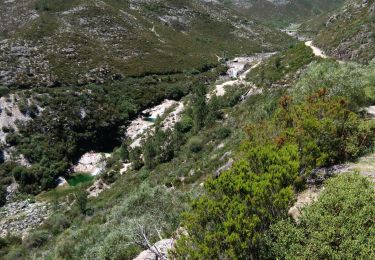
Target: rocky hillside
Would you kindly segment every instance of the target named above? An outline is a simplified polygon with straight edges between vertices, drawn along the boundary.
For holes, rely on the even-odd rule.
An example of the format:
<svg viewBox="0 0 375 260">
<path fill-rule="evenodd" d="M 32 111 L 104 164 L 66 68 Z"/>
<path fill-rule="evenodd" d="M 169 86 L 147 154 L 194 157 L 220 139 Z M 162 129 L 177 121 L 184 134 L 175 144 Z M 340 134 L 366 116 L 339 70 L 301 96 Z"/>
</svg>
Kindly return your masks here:
<svg viewBox="0 0 375 260">
<path fill-rule="evenodd" d="M 355 1 L 348 1 L 347 5 L 333 14 L 327 19 L 321 22 L 322 30 L 317 36 L 315 42 L 316 44 L 325 49 L 328 54 L 342 60 L 354 60 L 362 63 L 366 63 L 374 59 L 375 55 L 375 0 L 357 0 Z"/>
<path fill-rule="evenodd" d="M 187 0 L 176 1 L 168 0 L 149 1 L 145 0 L 105 1 L 91 0 L 87 1 L 79 0 L 60 1 L 56 0 L 31 0 L 13 1 L 0 2 L 0 85 L 28 87 L 37 86 L 55 86 L 69 84 L 103 83 L 108 80 L 120 78 L 124 76 L 140 76 L 152 74 L 166 74 L 197 70 L 204 71 L 217 63 L 219 56 L 251 53 L 278 49 L 291 40 L 286 36 L 249 19 L 215 1 Z"/>
<path fill-rule="evenodd" d="M 345 0 L 312 0 L 308 1 L 304 0 L 220 0 L 227 5 L 232 7 L 241 12 L 257 19 L 280 26 L 288 25 L 288 23 L 306 20 L 306 18 L 325 13 L 342 5 Z"/>
</svg>

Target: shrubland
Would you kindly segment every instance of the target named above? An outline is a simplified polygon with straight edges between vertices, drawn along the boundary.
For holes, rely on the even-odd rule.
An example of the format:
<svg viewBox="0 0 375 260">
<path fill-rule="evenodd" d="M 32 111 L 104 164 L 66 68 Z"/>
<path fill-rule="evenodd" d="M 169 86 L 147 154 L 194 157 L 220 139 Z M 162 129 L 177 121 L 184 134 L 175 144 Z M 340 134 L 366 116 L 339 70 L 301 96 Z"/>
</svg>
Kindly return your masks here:
<svg viewBox="0 0 375 260">
<path fill-rule="evenodd" d="M 264 257 L 272 259 L 276 258 L 289 259 L 301 258 L 302 259 L 320 259 L 324 258 L 335 259 L 370 259 L 374 257 L 374 253 L 373 249 L 375 244 L 374 236 L 375 228 L 373 219 L 370 218 L 375 214 L 374 209 L 374 184 L 364 177 L 354 173 L 348 173 L 334 178 L 327 181 L 318 201 L 303 209 L 301 219 L 296 223 L 287 219 L 280 220 L 273 224 L 265 237 L 265 242 L 268 246 L 264 253 Z"/>
<path fill-rule="evenodd" d="M 111 86 L 93 86 L 91 94 L 85 89 L 65 92 L 51 91 L 48 95 L 59 97 L 59 103 L 45 98 L 55 108 L 49 113 L 54 113 L 57 122 L 49 139 L 80 148 L 89 138 L 98 147 L 104 148 L 102 140 L 110 140 L 115 147 L 113 159 L 107 162 L 108 170 L 100 176 L 112 187 L 97 198 L 84 200 L 82 194 L 88 185 L 79 185 L 69 190 L 53 190 L 36 197 L 56 205 L 55 213 L 39 228 L 29 234 L 29 238 L 22 242 L 11 237 L 2 240 L 1 255 L 7 258 L 68 259 L 96 258 L 103 259 L 130 259 L 147 247 L 138 238 L 139 232 L 146 233 L 152 242 L 159 240 L 158 231 L 163 238 L 172 237 L 180 225 L 185 229 L 172 254 L 178 258 L 194 259 L 292 257 L 306 240 L 310 251 L 302 252 L 307 259 L 318 248 L 310 233 L 324 238 L 327 234 L 313 226 L 295 224 L 288 219 L 287 213 L 295 198 L 295 194 L 303 189 L 314 168 L 330 166 L 357 158 L 374 147 L 374 125 L 359 109 L 374 102 L 371 65 L 338 64 L 333 61 L 318 60 L 308 65 L 313 59 L 309 50 L 300 45 L 292 48 L 262 65 L 248 79 L 257 79 L 262 72 L 269 74 L 269 82 L 283 81 L 288 74 L 293 76 L 289 88 L 276 88 L 258 81 L 263 92 L 241 101 L 238 97 L 246 91 L 244 85 L 226 92 L 224 96 L 206 100 L 207 86 L 203 84 L 206 79 L 211 80 L 214 76 L 203 76 L 197 81 L 186 79 L 191 93 L 184 92 L 186 85 L 179 85 L 185 78 L 163 77 L 145 77 L 143 86 L 137 79 L 127 79 L 127 84 L 119 82 Z M 179 123 L 171 130 L 163 133 L 157 119 L 155 135 L 144 139 L 140 148 L 130 149 L 126 140 L 116 140 L 117 130 L 110 136 L 101 135 L 119 122 L 130 118 L 143 108 L 158 103 L 166 94 L 183 98 L 186 108 Z M 348 197 L 338 192 L 331 195 L 332 204 L 339 203 L 353 209 L 359 206 L 358 215 L 365 207 L 371 206 L 366 181 L 355 176 L 343 181 L 342 177 L 332 180 L 327 189 L 330 195 L 333 186 L 345 187 L 348 182 L 353 183 L 353 193 Z M 32 148 L 33 135 L 41 138 L 38 131 L 26 133 L 21 130 L 20 147 L 25 150 L 43 151 L 47 146 Z M 334 220 L 335 214 L 342 220 L 341 207 L 329 219 L 339 232 L 350 231 Z M 364 248 L 369 245 L 367 239 L 358 242 L 358 251 L 346 250 L 345 257 L 356 251 L 368 257 Z M 364 183 L 363 204 L 359 205 L 352 195 L 358 193 L 359 183 Z M 373 222 L 353 221 L 358 230 L 372 230 Z M 135 167 L 122 175 L 118 174 L 122 164 L 129 159 Z M 305 223 L 327 212 L 321 205 L 316 208 Z M 231 169 L 216 174 L 216 170 L 227 163 L 230 158 L 235 161 Z M 40 120 L 34 129 L 49 129 L 53 124 Z M 53 152 L 36 154 L 36 164 L 43 164 L 42 156 L 53 156 Z M 323 257 L 337 256 L 337 250 L 328 247 Z M 65 111 L 74 112 L 75 122 L 67 123 Z M 81 106 L 87 108 L 87 121 L 80 118 Z M 285 69 L 280 75 L 275 64 L 280 64 Z M 71 98 L 75 100 L 65 107 L 62 103 Z M 331 80 L 349 74 L 347 80 Z M 101 125 L 93 126 L 99 116 Z M 72 156 L 71 148 L 64 157 Z M 77 156 L 88 150 L 79 150 Z M 71 209 L 63 207 L 67 202 Z M 289 234 L 299 234 L 291 238 Z"/>
</svg>

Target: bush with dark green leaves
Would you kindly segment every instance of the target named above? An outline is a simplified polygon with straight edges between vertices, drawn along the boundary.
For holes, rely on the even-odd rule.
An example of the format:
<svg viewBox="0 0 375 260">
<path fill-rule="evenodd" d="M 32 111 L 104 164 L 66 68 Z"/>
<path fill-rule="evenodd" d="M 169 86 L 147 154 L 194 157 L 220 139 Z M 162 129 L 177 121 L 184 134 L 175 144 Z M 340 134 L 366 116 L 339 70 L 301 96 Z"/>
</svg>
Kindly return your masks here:
<svg viewBox="0 0 375 260">
<path fill-rule="evenodd" d="M 327 181 L 325 188 L 319 197 L 318 201 L 307 207 L 302 210 L 302 215 L 297 224 L 294 220 L 284 219 L 272 225 L 270 230 L 267 234 L 266 238 L 268 246 L 264 253 L 264 258 L 277 259 L 374 259 L 375 255 L 374 249 L 375 245 L 375 222 L 373 218 L 375 215 L 375 201 L 374 184 L 365 177 L 355 174 L 344 174 Z"/>
<path fill-rule="evenodd" d="M 25 247 L 26 248 L 30 250 L 31 249 L 40 247 L 44 245 L 48 240 L 50 236 L 49 232 L 45 230 L 39 230 L 41 231 L 37 231 L 33 232 L 28 236 L 26 238 L 23 242 L 23 243 Z"/>
<path fill-rule="evenodd" d="M 189 140 L 188 145 L 188 147 L 191 152 L 196 153 L 200 152 L 203 148 L 203 140 L 201 138 L 197 137 L 193 137 Z"/>
<path fill-rule="evenodd" d="M 299 165 L 297 147 L 292 145 L 285 146 L 280 149 L 273 145 L 252 147 L 243 151 L 244 157 L 233 166 L 231 170 L 223 173 L 216 179 L 205 182 L 206 194 L 194 201 L 191 211 L 187 212 L 184 217 L 183 226 L 187 228 L 188 235 L 184 235 L 177 242 L 173 255 L 178 259 L 257 259 L 259 256 L 262 234 L 278 217 L 286 216 L 288 208 L 294 197 L 292 184 L 298 175 Z"/>
<path fill-rule="evenodd" d="M 328 166 L 354 159 L 367 151 L 369 151 L 373 145 L 375 124 L 370 121 L 366 121 L 350 110 L 350 106 L 346 99 L 338 97 L 328 97 L 326 89 L 321 89 L 319 92 L 306 98 L 305 102 L 294 101 L 290 96 L 285 96 L 281 98 L 279 108 L 275 113 L 271 122 L 251 125 L 247 130 L 250 141 L 258 143 L 271 142 L 275 143 L 280 146 L 289 143 L 297 144 L 302 168 L 307 174 L 312 168 Z"/>
</svg>

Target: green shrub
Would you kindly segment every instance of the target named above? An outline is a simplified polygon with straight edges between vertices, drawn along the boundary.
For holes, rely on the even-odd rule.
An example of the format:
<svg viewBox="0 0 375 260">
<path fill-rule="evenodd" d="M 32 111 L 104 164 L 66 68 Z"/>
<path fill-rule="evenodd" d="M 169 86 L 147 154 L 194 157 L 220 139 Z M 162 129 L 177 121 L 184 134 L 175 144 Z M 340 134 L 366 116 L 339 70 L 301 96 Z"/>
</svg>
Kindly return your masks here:
<svg viewBox="0 0 375 260">
<path fill-rule="evenodd" d="M 23 240 L 23 245 L 24 245 L 26 249 L 30 250 L 34 248 L 37 248 L 42 246 L 48 241 L 50 236 L 48 231 L 44 230 L 40 230 L 42 231 L 35 231 L 28 235 L 24 241 Z"/>
<path fill-rule="evenodd" d="M 69 219 L 68 219 L 66 215 L 59 213 L 58 213 L 51 216 L 43 223 L 43 227 L 51 232 L 56 235 L 56 234 L 60 233 L 69 227 L 71 223 Z"/>
<path fill-rule="evenodd" d="M 192 137 L 189 141 L 188 146 L 189 150 L 194 153 L 196 153 L 200 152 L 203 148 L 203 140 L 198 137 Z"/>
<path fill-rule="evenodd" d="M 3 97 L 9 94 L 10 91 L 8 87 L 4 86 L 0 86 L 0 97 Z"/>
<path fill-rule="evenodd" d="M 186 133 L 190 131 L 193 127 L 193 119 L 191 117 L 187 116 L 183 116 L 181 120 L 178 122 L 177 122 L 175 127 L 178 131 L 182 133 Z"/>
<path fill-rule="evenodd" d="M 266 238 L 269 247 L 265 251 L 265 257 L 273 259 L 373 259 L 374 255 L 374 251 L 375 239 L 374 235 L 375 225 L 374 220 L 370 217 L 375 215 L 375 204 L 374 185 L 368 179 L 357 174 L 344 174 L 327 181 L 318 201 L 303 209 L 301 218 L 297 224 L 291 220 L 282 220 L 272 226 Z"/>
<path fill-rule="evenodd" d="M 10 133 L 6 136 L 6 140 L 7 144 L 12 145 L 10 146 L 14 146 L 18 144 L 19 144 L 20 140 L 21 139 L 19 135 L 15 133 Z"/>
<path fill-rule="evenodd" d="M 0 207 L 4 206 L 6 203 L 6 194 L 7 196 L 6 186 L 0 186 Z M 1 245 L 0 247 L 1 249 Z"/>
<path fill-rule="evenodd" d="M 352 107 L 356 109 L 366 105 L 371 105 L 375 100 L 375 92 L 374 88 L 375 84 L 375 78 L 374 74 L 375 68 L 375 64 L 361 65 L 354 63 L 346 63 L 342 64 L 332 61 L 313 62 L 302 75 L 298 81 L 296 87 L 290 90 L 292 97 L 300 101 L 304 100 L 305 97 L 313 94 L 323 87 L 327 90 L 327 95 L 330 97 L 343 97 L 347 99 Z"/>
<path fill-rule="evenodd" d="M 183 226 L 187 228 L 188 235 L 183 235 L 177 242 L 173 255 L 178 259 L 258 259 L 261 247 L 260 242 L 263 233 L 272 222 L 279 217 L 287 214 L 288 207 L 294 196 L 291 185 L 298 174 L 299 167 L 297 150 L 297 146 L 286 146 L 280 149 L 275 146 L 257 146 L 243 151 L 244 157 L 228 171 L 223 173 L 216 180 L 210 180 L 205 183 L 205 189 L 207 193 L 193 202 L 191 211 L 187 212 L 184 217 Z"/>
<path fill-rule="evenodd" d="M 304 43 L 301 42 L 280 53 L 275 55 L 269 59 L 261 65 L 253 69 L 248 75 L 246 79 L 262 87 L 270 86 L 275 83 L 281 80 L 288 74 L 295 72 L 303 66 L 308 64 L 314 60 L 314 55 L 310 47 L 306 47 Z"/>
<path fill-rule="evenodd" d="M 214 135 L 216 139 L 224 139 L 230 136 L 231 132 L 231 128 L 223 126 L 224 127 L 220 127 L 215 131 Z"/>
</svg>

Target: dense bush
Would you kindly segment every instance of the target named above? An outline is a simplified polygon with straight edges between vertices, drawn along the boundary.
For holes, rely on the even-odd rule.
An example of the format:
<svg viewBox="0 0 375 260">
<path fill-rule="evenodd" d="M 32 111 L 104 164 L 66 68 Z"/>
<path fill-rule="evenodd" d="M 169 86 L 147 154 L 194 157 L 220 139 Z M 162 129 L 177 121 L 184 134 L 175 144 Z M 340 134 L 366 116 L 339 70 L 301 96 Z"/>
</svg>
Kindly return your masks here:
<svg viewBox="0 0 375 260">
<path fill-rule="evenodd" d="M 203 148 L 203 140 L 198 137 L 193 137 L 189 140 L 188 144 L 189 150 L 194 153 L 196 153 L 200 152 Z"/>
<path fill-rule="evenodd" d="M 331 98 L 327 96 L 325 89 L 321 89 L 317 94 L 309 96 L 304 102 L 293 101 L 289 96 L 282 97 L 279 103 L 279 108 L 270 120 L 252 125 L 247 129 L 249 140 L 242 145 L 239 161 L 228 171 L 223 173 L 216 179 L 205 183 L 206 194 L 193 202 L 191 211 L 185 214 L 183 224 L 187 229 L 188 235 L 184 236 L 179 240 L 173 253 L 177 258 L 188 259 L 258 259 L 266 246 L 262 236 L 274 222 L 280 218 L 286 218 L 288 209 L 294 198 L 294 190 L 300 189 L 303 185 L 303 175 L 311 174 L 312 168 L 326 166 L 356 158 L 367 149 L 372 148 L 374 137 L 374 125 L 360 118 L 350 110 L 347 102 L 342 98 Z"/>
<path fill-rule="evenodd" d="M 374 238 L 375 224 L 371 216 L 375 216 L 375 202 L 374 185 L 368 179 L 357 174 L 345 174 L 327 181 L 318 201 L 303 209 L 301 218 L 297 224 L 291 220 L 283 220 L 271 226 L 267 236 L 267 242 L 269 246 L 265 253 L 265 257 L 273 259 L 374 259 L 374 254 L 375 236 Z"/>
<path fill-rule="evenodd" d="M 165 98 L 180 98 L 188 93 L 190 87 L 183 82 L 166 82 L 154 76 L 141 79 L 132 79 L 116 82 L 108 86 L 88 86 L 75 89 L 66 88 L 54 89 L 40 89 L 35 98 L 40 106 L 44 108 L 40 116 L 19 125 L 19 134 L 11 133 L 7 135 L 7 144 L 17 146 L 18 152 L 24 155 L 27 160 L 33 165 L 32 169 L 25 170 L 23 175 L 18 174 L 17 178 L 25 177 L 21 187 L 24 192 L 30 192 L 34 193 L 55 187 L 57 177 L 66 175 L 70 166 L 78 160 L 81 155 L 88 151 L 94 150 L 99 151 L 108 151 L 121 144 L 124 137 L 124 126 L 142 110 L 161 101 Z M 26 100 L 23 111 L 31 116 L 38 112 L 36 104 L 26 105 Z M 134 161 L 137 156 L 122 153 L 123 159 L 131 156 Z M 166 161 L 171 156 L 164 153 L 161 161 Z M 135 163 L 135 168 L 141 167 L 142 163 Z M 155 83 L 150 85 L 150 79 Z"/>
<path fill-rule="evenodd" d="M 6 197 L 7 193 L 6 188 L 5 186 L 0 186 L 0 207 L 4 206 L 6 203 Z"/>
<path fill-rule="evenodd" d="M 260 248 L 260 240 L 262 234 L 273 221 L 279 217 L 286 215 L 288 206 L 293 198 L 293 189 L 291 185 L 297 176 L 299 169 L 297 147 L 288 145 L 280 149 L 272 145 L 266 146 L 256 146 L 244 151 L 244 157 L 227 172 L 223 173 L 218 179 L 209 181 L 205 183 L 207 194 L 195 200 L 191 211 L 186 213 L 183 224 L 187 229 L 188 235 L 178 240 L 174 254 L 179 259 L 255 259 L 259 256 Z"/>
<path fill-rule="evenodd" d="M 314 55 L 311 48 L 307 47 L 304 43 L 301 42 L 280 53 L 275 55 L 268 60 L 260 66 L 254 69 L 248 74 L 247 79 L 262 87 L 270 86 L 275 83 L 283 79 L 287 74 L 294 73 L 303 66 L 308 64 L 314 60 Z"/>
<path fill-rule="evenodd" d="M 346 100 L 342 98 L 330 98 L 326 93 L 326 89 L 321 89 L 320 92 L 309 97 L 302 103 L 295 101 L 287 96 L 283 97 L 280 101 L 280 107 L 276 112 L 270 123 L 258 124 L 250 126 L 247 130 L 250 140 L 254 142 L 267 142 L 271 141 L 281 146 L 286 143 L 292 143 L 297 144 L 301 163 L 302 170 L 307 172 L 313 168 L 327 166 L 356 158 L 372 147 L 374 139 L 374 124 L 360 118 L 353 112 L 349 109 L 350 107 Z"/>
<path fill-rule="evenodd" d="M 50 236 L 48 231 L 42 230 L 41 231 L 37 231 L 32 233 L 28 236 L 26 238 L 23 242 L 24 246 L 28 249 L 37 248 L 43 246 L 48 240 Z"/>
<path fill-rule="evenodd" d="M 316 92 L 323 87 L 326 87 L 328 97 L 343 97 L 347 99 L 352 107 L 356 109 L 366 105 L 371 105 L 375 100 L 375 77 L 374 73 L 375 69 L 375 64 L 361 65 L 354 63 L 346 63 L 342 64 L 332 61 L 321 61 L 312 63 L 298 81 L 296 87 L 290 90 L 294 98 L 301 101 L 306 97 Z"/>
</svg>

